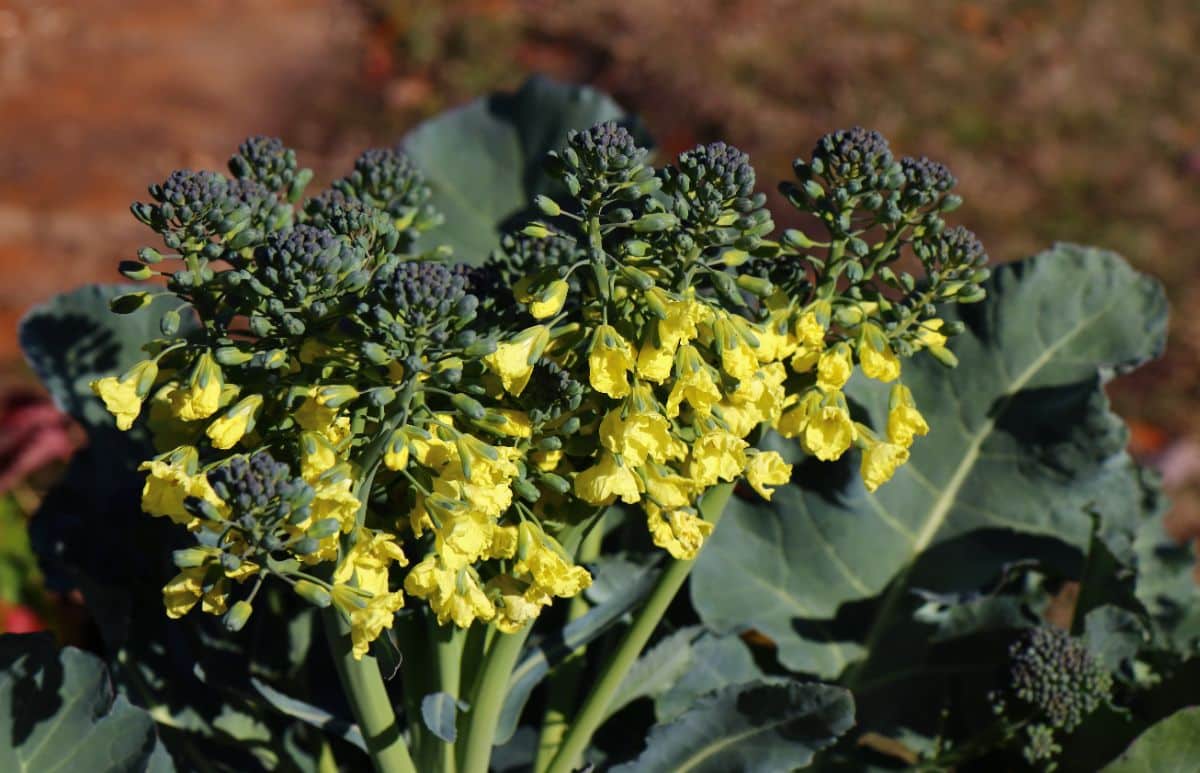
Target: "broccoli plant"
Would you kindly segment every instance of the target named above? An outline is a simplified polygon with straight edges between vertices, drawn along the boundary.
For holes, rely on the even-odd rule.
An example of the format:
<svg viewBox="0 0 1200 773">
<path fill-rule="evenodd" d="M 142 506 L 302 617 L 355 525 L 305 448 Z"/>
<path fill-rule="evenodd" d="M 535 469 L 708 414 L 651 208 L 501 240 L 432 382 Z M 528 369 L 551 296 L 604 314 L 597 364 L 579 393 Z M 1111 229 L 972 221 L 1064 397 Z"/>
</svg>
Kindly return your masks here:
<svg viewBox="0 0 1200 773">
<path fill-rule="evenodd" d="M 773 213 L 747 153 L 718 141 L 662 159 L 634 120 L 597 92 L 537 81 L 422 125 L 395 147 L 365 151 L 348 175 L 306 199 L 312 176 L 279 138 L 251 137 L 221 171 L 174 171 L 132 213 L 161 240 L 119 267 L 137 285 L 83 289 L 30 313 L 21 335 L 32 365 L 92 438 L 34 521 L 34 539 L 51 582 L 82 590 L 98 623 L 125 726 L 140 723 L 142 743 L 121 745 L 112 765 L 123 768 L 462 771 L 862 769 L 875 763 L 932 770 L 1014 759 L 1047 769 L 1105 762 L 1181 699 L 1166 687 L 1191 665 L 1190 595 L 1158 544 L 1155 484 L 1123 454 L 1123 428 L 1103 401 L 1102 378 L 1152 356 L 1161 345 L 1162 292 L 1111 254 L 1067 246 L 993 273 L 979 239 L 947 218 L 961 205 L 950 170 L 933 160 L 896 155 L 882 135 L 859 127 L 822 136 L 779 188 L 788 206 Z M 1051 627 L 1043 615 L 1049 595 L 1079 586 L 1072 632 Z M 1076 753 L 1091 727 L 1120 722 L 1109 743 Z M 8 639 L 13 652 L 45 643 Z"/>
</svg>

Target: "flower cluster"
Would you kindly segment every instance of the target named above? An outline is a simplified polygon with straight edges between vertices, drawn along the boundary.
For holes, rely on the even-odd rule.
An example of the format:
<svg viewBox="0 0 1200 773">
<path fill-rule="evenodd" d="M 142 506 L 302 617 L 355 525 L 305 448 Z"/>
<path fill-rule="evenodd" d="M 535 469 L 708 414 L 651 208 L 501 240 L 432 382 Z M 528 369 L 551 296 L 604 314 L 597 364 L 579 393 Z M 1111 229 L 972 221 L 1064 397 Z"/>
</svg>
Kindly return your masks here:
<svg viewBox="0 0 1200 773">
<path fill-rule="evenodd" d="M 861 449 L 863 482 L 871 491 L 889 479 L 927 426 L 901 377 L 901 359 L 924 349 L 950 363 L 945 337 L 956 332 L 936 317 L 935 302 L 979 300 L 986 256 L 968 231 L 945 228 L 940 215 L 956 206 L 950 174 L 932 161 L 894 160 L 880 135 L 857 129 L 825 137 L 783 191 L 829 231 L 821 240 L 789 230 L 779 242 L 747 155 L 722 143 L 698 147 L 658 170 L 624 127 L 606 123 L 571 134 L 546 163 L 562 188 L 535 201 L 545 218 L 503 237 L 499 249 L 478 266 L 447 262 L 447 248 L 423 249 L 422 236 L 440 221 L 418 167 L 396 149 L 370 150 L 330 190 L 301 203 L 309 174 L 277 139 L 253 138 L 230 161 L 231 179 L 214 172 L 176 172 L 133 212 L 163 238 L 168 254 L 147 248 L 121 267 L 126 276 L 162 285 L 117 298 L 114 311 L 132 313 L 162 291 L 179 299 L 143 363 L 92 384 L 123 430 L 144 416 L 161 455 L 145 462 L 144 511 L 174 520 L 194 535 L 197 546 L 175 553 L 180 573 L 164 590 L 169 615 L 180 616 L 198 604 L 240 629 L 263 580 L 278 576 L 314 605 L 337 608 L 350 621 L 355 655 L 361 657 L 411 596 L 424 600 L 441 624 L 492 621 L 502 632 L 520 630 L 556 598 L 573 597 L 592 579 L 564 547 L 617 500 L 641 508 L 652 541 L 677 559 L 693 559 L 712 529 L 699 503 L 718 484 L 744 481 L 763 498 L 790 480 L 791 467 L 778 453 L 754 448 L 763 430 L 776 430 L 822 461 Z M 865 376 L 894 384 L 886 426 L 875 430 L 851 419 L 843 389 L 857 366 Z M 922 281 L 892 268 L 905 255 L 926 269 Z"/>
</svg>

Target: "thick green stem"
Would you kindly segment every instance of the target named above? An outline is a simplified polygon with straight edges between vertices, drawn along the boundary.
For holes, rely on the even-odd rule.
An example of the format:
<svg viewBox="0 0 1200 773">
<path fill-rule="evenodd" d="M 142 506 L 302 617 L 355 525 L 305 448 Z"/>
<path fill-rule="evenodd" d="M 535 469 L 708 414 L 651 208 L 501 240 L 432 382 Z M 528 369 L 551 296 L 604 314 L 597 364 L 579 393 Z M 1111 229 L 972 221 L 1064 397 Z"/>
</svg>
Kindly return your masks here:
<svg viewBox="0 0 1200 773">
<path fill-rule="evenodd" d="M 532 625 L 527 625 L 517 633 L 507 634 L 497 632 L 484 657 L 484 662 L 471 698 L 465 737 L 459 739 L 459 773 L 488 773 L 490 760 L 499 718 L 508 689 L 508 683 Z"/>
<path fill-rule="evenodd" d="M 334 607 L 322 611 L 327 639 L 340 681 L 364 740 L 375 769 L 379 773 L 417 773 L 395 715 L 376 661 L 368 655 L 357 661 L 352 655 L 349 623 Z"/>
<path fill-rule="evenodd" d="M 547 768 L 560 746 L 566 731 L 569 716 L 576 704 L 578 682 L 583 670 L 584 662 L 582 656 L 586 647 L 580 647 L 564 660 L 555 670 L 551 677 L 547 698 L 547 707 L 543 718 L 534 771 L 539 773 Z M 594 560 L 599 554 L 604 534 L 603 521 L 595 523 L 581 544 L 575 561 L 580 564 Z M 568 623 L 581 617 L 589 610 L 589 604 L 582 593 L 571 599 L 567 614 Z"/>
<path fill-rule="evenodd" d="M 546 773 L 570 773 L 577 765 L 597 729 L 603 722 L 612 699 L 628 671 L 648 642 L 666 610 L 683 584 L 695 563 L 695 559 L 672 562 L 659 578 L 647 601 L 634 620 L 632 625 L 606 665 L 567 733 L 557 754 L 548 768 Z M 732 492 L 732 484 L 722 484 L 709 489 L 700 505 L 700 511 L 705 520 L 716 525 Z"/>
<path fill-rule="evenodd" d="M 460 697 L 464 642 L 466 638 L 466 632 L 453 625 L 440 626 L 431 614 L 429 618 L 429 636 L 433 646 L 435 665 L 438 677 L 438 689 L 452 696 L 457 701 Z M 456 773 L 457 767 L 454 745 L 430 735 L 429 742 L 433 748 L 429 756 L 437 762 L 429 770 L 436 770 L 440 773 Z"/>
</svg>

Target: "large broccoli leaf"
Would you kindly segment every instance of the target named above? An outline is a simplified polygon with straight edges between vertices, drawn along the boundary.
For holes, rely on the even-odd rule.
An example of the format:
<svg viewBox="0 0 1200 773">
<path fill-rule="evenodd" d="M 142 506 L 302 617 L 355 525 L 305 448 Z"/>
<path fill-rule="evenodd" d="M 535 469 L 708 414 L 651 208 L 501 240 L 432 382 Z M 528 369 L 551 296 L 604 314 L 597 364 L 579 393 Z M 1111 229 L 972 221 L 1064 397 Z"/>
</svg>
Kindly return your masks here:
<svg viewBox="0 0 1200 773">
<path fill-rule="evenodd" d="M 1118 558 L 1132 560 L 1132 535 L 1149 503 L 1147 484 L 1125 451 L 1126 429 L 1109 408 L 1101 386 L 1108 376 L 1158 355 L 1164 344 L 1166 306 L 1161 287 L 1110 252 L 1061 244 L 1027 261 L 998 268 L 989 283 L 986 303 L 945 311 L 947 319 L 961 318 L 968 330 L 954 344 L 961 365 L 949 371 L 927 357 L 908 363 L 903 376 L 933 430 L 914 445 L 911 461 L 874 495 L 865 491 L 849 458 L 836 465 L 801 464 L 793 484 L 778 490 L 770 503 L 736 499 L 700 559 L 692 579 L 692 600 L 705 622 L 721 631 L 754 626 L 778 642 L 781 662 L 793 669 L 833 677 L 882 641 L 893 615 L 911 613 L 906 583 L 897 579 L 920 556 L 930 554 L 923 587 L 944 591 L 973 589 L 1005 563 L 1050 549 L 1060 541 L 1082 552 L 1089 546 L 1094 514 L 1100 516 L 1102 538 Z M 873 597 L 891 586 L 867 630 L 848 634 L 832 621 L 846 602 Z M 869 424 L 880 426 L 886 414 L 888 386 L 859 381 L 851 389 Z M 796 457 L 794 445 L 776 437 L 766 443 Z M 977 539 L 981 530 L 993 530 L 1000 538 Z"/>
<path fill-rule="evenodd" d="M 124 697 L 115 694 L 103 663 L 97 657 L 70 647 L 58 652 L 50 636 L 38 634 L 0 636 L 0 761 L 0 769 L 14 773 L 65 770 L 146 771 L 165 772 L 175 768 L 157 740 L 154 722 L 146 712 L 130 704 Z"/>
</svg>

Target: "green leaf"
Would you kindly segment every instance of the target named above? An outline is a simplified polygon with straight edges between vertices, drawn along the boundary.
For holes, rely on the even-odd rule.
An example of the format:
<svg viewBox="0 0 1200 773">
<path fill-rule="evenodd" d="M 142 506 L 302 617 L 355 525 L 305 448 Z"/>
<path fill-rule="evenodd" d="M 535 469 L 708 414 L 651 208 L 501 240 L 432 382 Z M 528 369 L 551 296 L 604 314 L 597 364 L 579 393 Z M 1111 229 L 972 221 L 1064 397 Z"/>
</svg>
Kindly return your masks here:
<svg viewBox="0 0 1200 773">
<path fill-rule="evenodd" d="M 702 629 L 695 626 L 679 630 L 665 637 L 642 654 L 629 669 L 607 707 L 607 715 L 611 716 L 630 703 L 640 698 L 647 697 L 655 698 L 665 692 L 688 671 L 692 660 L 692 643 L 700 634 Z"/>
<path fill-rule="evenodd" d="M 252 687 L 274 708 L 285 715 L 299 720 L 318 728 L 325 734 L 342 739 L 366 752 L 365 741 L 357 724 L 336 717 L 329 712 L 319 707 L 292 697 L 278 690 L 255 677 L 251 677 L 250 682 Z"/>
<path fill-rule="evenodd" d="M 151 715 L 115 694 L 103 663 L 94 656 L 71 647 L 56 653 L 51 636 L 37 634 L 0 636 L 0 756 L 0 770 L 35 773 L 58 770 L 170 771 L 175 769 L 159 745 Z"/>
<path fill-rule="evenodd" d="M 452 245 L 457 260 L 479 265 L 499 243 L 500 225 L 508 222 L 523 227 L 521 219 L 535 216 L 528 206 L 536 195 L 557 193 L 555 182 L 541 170 L 546 153 L 562 146 L 570 129 L 585 129 L 606 120 L 629 121 L 629 115 L 604 94 L 587 87 L 561 84 L 543 77 L 533 77 L 513 94 L 495 94 L 434 118 L 416 127 L 402 140 L 402 148 L 424 172 L 433 192 L 432 204 L 445 215 L 445 224 L 429 233 L 430 242 Z"/>
<path fill-rule="evenodd" d="M 799 682 L 783 679 L 770 679 L 724 688 L 696 702 L 690 710 L 668 724 L 658 725 L 650 731 L 645 751 L 635 760 L 613 769 L 613 773 L 689 773 L 740 771 L 744 773 L 771 773 L 782 770 L 792 770 L 807 765 L 817 751 L 830 745 L 854 724 L 854 701 L 848 691 L 833 686 Z"/>
<path fill-rule="evenodd" d="M 950 371 L 927 356 L 907 362 L 903 377 L 932 428 L 929 436 L 916 440 L 910 460 L 891 481 L 872 495 L 861 485 L 853 457 L 831 465 L 801 463 L 794 484 L 779 489 L 771 502 L 734 500 L 692 576 L 691 597 L 704 622 L 720 631 L 755 627 L 778 642 L 780 662 L 794 670 L 834 677 L 878 642 L 890 616 L 907 611 L 905 583 L 893 581 L 923 553 L 938 549 L 937 591 L 970 589 L 1004 563 L 1028 557 L 1029 537 L 1065 543 L 1079 553 L 1087 550 L 1093 527 L 1089 509 L 1101 516 L 1101 539 L 1122 560 L 1132 559 L 1132 534 L 1146 506 L 1146 484 L 1125 450 L 1127 431 L 1110 409 L 1101 387 L 1106 378 L 1160 353 L 1164 342 L 1166 305 L 1161 287 L 1110 252 L 1060 244 L 1035 258 L 997 268 L 987 287 L 987 302 L 943 311 L 946 320 L 962 319 L 967 329 L 953 344 L 961 365 Z M 842 633 L 830 622 L 846 602 L 874 597 L 891 583 L 892 589 L 872 630 L 865 638 Z M 851 395 L 873 427 L 884 424 L 889 387 L 862 379 L 852 382 Z M 997 542 L 970 539 L 983 530 L 1020 535 L 1010 550 Z M 774 435 L 763 443 L 796 459 L 797 446 Z"/>
<path fill-rule="evenodd" d="M 436 692 L 425 695 L 421 702 L 421 710 L 422 718 L 427 728 L 438 738 L 447 743 L 454 744 L 457 734 L 457 711 L 467 709 L 467 704 L 459 701 L 453 696 L 445 692 Z"/>
<path fill-rule="evenodd" d="M 747 647 L 737 636 L 719 636 L 707 631 L 691 643 L 689 664 L 685 673 L 666 691 L 656 697 L 655 706 L 656 719 L 661 723 L 674 719 L 684 712 L 701 696 L 728 685 L 751 682 L 764 676 Z"/>
<path fill-rule="evenodd" d="M 1200 707 L 1188 707 L 1180 710 L 1154 725 L 1140 736 L 1133 744 L 1114 761 L 1102 769 L 1102 773 L 1193 773 L 1200 758 Z"/>
</svg>

